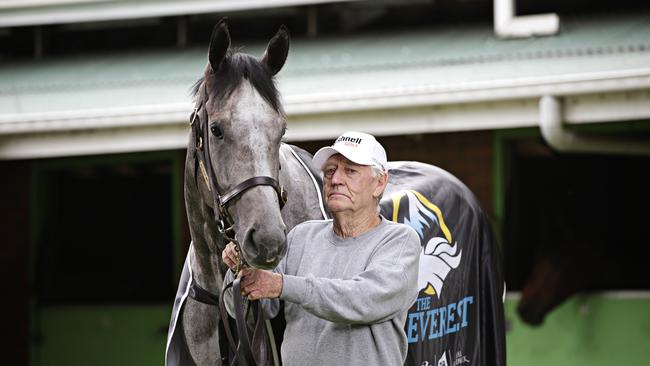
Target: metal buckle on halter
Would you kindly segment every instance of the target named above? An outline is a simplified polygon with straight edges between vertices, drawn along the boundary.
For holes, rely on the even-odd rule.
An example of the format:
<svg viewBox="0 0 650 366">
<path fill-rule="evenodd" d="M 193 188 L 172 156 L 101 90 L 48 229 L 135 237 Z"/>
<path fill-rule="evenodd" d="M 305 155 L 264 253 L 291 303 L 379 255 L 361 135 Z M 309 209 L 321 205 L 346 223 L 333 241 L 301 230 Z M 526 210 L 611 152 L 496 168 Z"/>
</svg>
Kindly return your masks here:
<svg viewBox="0 0 650 366">
<path fill-rule="evenodd" d="M 220 218 L 217 222 L 217 228 L 220 234 L 221 234 L 228 240 L 232 242 L 236 243 L 236 239 L 229 234 L 235 231 L 233 229 L 233 224 L 227 227 L 224 220 Z"/>
<path fill-rule="evenodd" d="M 236 238 L 235 240 L 234 235 L 229 235 L 234 232 L 232 221 L 229 217 L 225 207 L 221 202 L 221 197 L 219 197 L 219 201 L 214 204 L 218 206 L 219 211 L 216 222 L 218 231 L 228 240 L 237 243 Z M 230 226 L 225 226 L 228 224 Z"/>
</svg>

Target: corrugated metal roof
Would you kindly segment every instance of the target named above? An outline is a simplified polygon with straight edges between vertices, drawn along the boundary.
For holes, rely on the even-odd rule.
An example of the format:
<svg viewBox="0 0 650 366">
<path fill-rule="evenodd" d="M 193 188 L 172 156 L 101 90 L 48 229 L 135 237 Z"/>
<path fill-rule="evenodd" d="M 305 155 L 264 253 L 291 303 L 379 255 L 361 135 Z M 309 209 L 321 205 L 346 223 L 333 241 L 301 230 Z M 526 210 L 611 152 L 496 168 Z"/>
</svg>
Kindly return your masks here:
<svg viewBox="0 0 650 366">
<path fill-rule="evenodd" d="M 368 93 L 384 89 L 434 87 L 443 90 L 470 84 L 497 84 L 501 81 L 527 78 L 545 80 L 554 77 L 645 70 L 650 67 L 650 16 L 633 15 L 608 18 L 563 19 L 561 32 L 558 36 L 519 40 L 497 40 L 489 24 L 459 28 L 427 29 L 396 34 L 373 34 L 341 38 L 293 41 L 288 61 L 278 77 L 281 92 L 289 101 L 294 97 L 302 100 L 311 94 Z M 188 89 L 201 74 L 206 62 L 207 47 L 200 49 L 176 50 L 91 56 L 68 59 L 23 62 L 0 66 L 0 108 L 3 114 L 89 109 L 189 102 Z M 243 51 L 254 54 L 262 54 L 263 45 L 245 45 Z"/>
<path fill-rule="evenodd" d="M 278 76 L 278 83 L 290 120 L 301 120 L 302 116 L 336 112 L 380 110 L 395 108 L 415 108 L 531 98 L 546 94 L 568 95 L 605 93 L 613 91 L 650 90 L 650 13 L 602 17 L 562 18 L 560 34 L 550 37 L 501 41 L 494 36 L 491 24 L 422 29 L 408 32 L 358 35 L 325 39 L 293 39 L 288 61 Z M 5 64 L 0 66 L 0 134 L 113 126 L 185 123 L 190 108 L 189 88 L 201 74 L 207 61 L 207 46 L 200 49 L 152 51 Z M 505 126 L 487 123 L 479 127 L 455 122 L 453 129 L 496 128 Z M 259 55 L 263 52 L 264 44 L 245 45 L 244 52 Z M 514 119 L 507 127 L 518 126 Z M 233 45 L 238 46 L 236 33 Z M 531 123 L 528 117 L 521 124 Z"/>
<path fill-rule="evenodd" d="M 175 52 L 152 52 L 125 54 L 102 55 L 71 59 L 32 61 L 0 67 L 0 104 L 3 114 L 7 113 L 38 112 L 89 109 L 148 104 L 158 104 L 177 103 L 187 101 L 189 87 L 199 76 L 206 61 L 205 50 L 191 50 Z"/>
</svg>

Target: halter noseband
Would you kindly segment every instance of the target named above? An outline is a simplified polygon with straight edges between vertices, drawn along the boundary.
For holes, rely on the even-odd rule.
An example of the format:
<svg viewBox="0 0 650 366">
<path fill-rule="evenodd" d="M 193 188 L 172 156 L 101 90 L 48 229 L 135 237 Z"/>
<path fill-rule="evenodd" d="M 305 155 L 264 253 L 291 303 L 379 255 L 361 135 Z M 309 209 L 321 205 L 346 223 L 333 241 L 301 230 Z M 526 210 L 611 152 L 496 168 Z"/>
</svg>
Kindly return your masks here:
<svg viewBox="0 0 650 366">
<path fill-rule="evenodd" d="M 218 189 L 209 151 L 209 130 L 206 122 L 204 127 L 201 120 L 200 113 L 203 108 L 203 101 L 198 105 L 194 110 L 190 118 L 190 125 L 196 140 L 194 153 L 195 165 L 195 181 L 196 179 L 196 167 L 197 161 L 202 175 L 208 189 L 212 193 L 214 217 L 216 221 L 219 232 L 228 240 L 238 244 L 235 238 L 235 234 L 233 226 L 234 222 L 227 209 L 228 203 L 249 189 L 256 186 L 271 186 L 277 195 L 281 210 L 287 201 L 287 193 L 277 180 L 268 176 L 255 176 L 245 180 L 229 190 L 221 194 Z"/>
</svg>

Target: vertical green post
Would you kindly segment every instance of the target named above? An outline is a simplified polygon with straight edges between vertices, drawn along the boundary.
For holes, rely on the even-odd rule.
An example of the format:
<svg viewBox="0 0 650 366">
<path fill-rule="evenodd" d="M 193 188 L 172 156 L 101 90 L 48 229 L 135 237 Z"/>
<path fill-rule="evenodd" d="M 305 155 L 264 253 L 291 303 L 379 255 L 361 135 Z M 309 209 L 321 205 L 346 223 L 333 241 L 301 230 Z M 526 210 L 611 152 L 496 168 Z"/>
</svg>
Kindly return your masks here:
<svg viewBox="0 0 650 366">
<path fill-rule="evenodd" d="M 492 192 L 494 212 L 493 211 L 495 226 L 495 233 L 500 243 L 503 243 L 502 238 L 505 212 L 506 188 L 507 177 L 509 173 L 508 158 L 509 157 L 508 142 L 520 138 L 536 137 L 540 135 L 539 129 L 536 127 L 531 128 L 523 128 L 500 130 L 495 130 L 493 134 L 493 153 Z"/>
<path fill-rule="evenodd" d="M 184 164 L 179 154 L 177 153 L 173 155 L 172 162 L 172 182 L 171 186 L 172 212 L 172 223 L 173 247 L 173 266 L 174 266 L 172 283 L 176 283 L 180 277 L 185 257 L 184 248 L 182 241 L 182 235 L 181 231 L 183 215 L 181 210 L 185 209 L 182 203 L 184 198 L 182 193 L 183 191 L 183 175 L 182 164 Z"/>
</svg>

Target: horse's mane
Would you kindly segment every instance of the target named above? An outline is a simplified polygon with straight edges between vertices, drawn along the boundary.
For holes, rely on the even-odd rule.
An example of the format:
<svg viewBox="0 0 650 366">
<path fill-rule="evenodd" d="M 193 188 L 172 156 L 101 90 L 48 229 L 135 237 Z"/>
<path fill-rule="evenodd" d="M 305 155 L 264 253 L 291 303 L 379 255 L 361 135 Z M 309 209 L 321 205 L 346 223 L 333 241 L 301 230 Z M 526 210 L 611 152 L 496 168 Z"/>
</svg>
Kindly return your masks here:
<svg viewBox="0 0 650 366">
<path fill-rule="evenodd" d="M 210 92 L 219 99 L 226 98 L 239 86 L 243 79 L 248 79 L 253 86 L 262 97 L 265 100 L 272 106 L 275 111 L 282 113 L 278 91 L 275 85 L 274 79 L 268 66 L 252 56 L 234 51 L 229 50 L 227 54 L 215 75 L 215 89 Z M 204 81 L 205 77 L 201 77 L 193 86 L 191 91 L 193 98 L 197 97 L 200 88 Z"/>
</svg>

